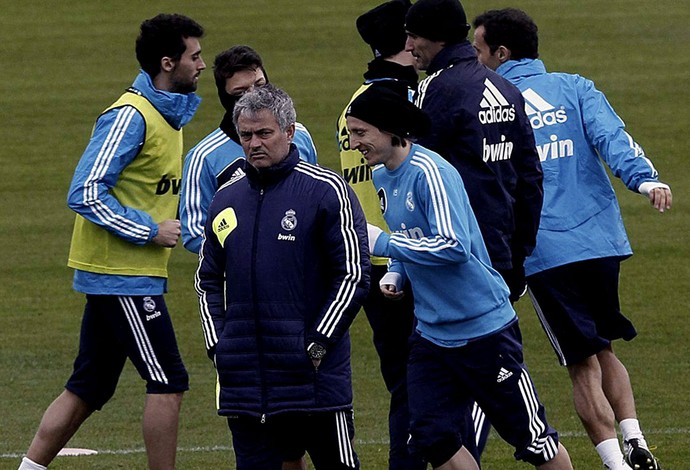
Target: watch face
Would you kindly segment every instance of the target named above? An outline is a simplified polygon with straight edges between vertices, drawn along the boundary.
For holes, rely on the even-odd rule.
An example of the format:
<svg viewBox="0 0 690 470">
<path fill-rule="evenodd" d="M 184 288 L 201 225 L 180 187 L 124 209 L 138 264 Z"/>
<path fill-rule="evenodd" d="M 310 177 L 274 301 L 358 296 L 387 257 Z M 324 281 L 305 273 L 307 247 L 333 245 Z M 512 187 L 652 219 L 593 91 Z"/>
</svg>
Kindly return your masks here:
<svg viewBox="0 0 690 470">
<path fill-rule="evenodd" d="M 325 356 L 326 352 L 325 348 L 322 346 L 318 344 L 315 343 L 310 346 L 308 350 L 308 354 L 311 359 L 321 359 Z"/>
</svg>

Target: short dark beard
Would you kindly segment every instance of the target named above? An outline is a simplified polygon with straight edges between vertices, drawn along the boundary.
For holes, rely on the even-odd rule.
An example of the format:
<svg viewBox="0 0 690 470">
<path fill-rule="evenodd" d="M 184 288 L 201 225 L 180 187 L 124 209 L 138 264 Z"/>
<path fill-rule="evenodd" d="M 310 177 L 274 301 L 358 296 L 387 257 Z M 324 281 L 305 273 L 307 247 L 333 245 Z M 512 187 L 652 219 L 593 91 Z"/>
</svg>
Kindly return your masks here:
<svg viewBox="0 0 690 470">
<path fill-rule="evenodd" d="M 195 92 L 197 88 L 197 82 L 187 83 L 180 83 L 176 82 L 172 84 L 172 86 L 169 92 L 183 94 L 187 94 Z"/>
</svg>

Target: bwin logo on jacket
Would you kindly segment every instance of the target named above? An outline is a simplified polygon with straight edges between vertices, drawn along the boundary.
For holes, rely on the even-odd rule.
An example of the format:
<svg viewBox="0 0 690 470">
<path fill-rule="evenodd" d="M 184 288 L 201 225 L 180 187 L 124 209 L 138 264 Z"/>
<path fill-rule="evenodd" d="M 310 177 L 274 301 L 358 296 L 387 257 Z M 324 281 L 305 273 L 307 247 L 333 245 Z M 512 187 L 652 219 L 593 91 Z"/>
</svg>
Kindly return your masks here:
<svg viewBox="0 0 690 470">
<path fill-rule="evenodd" d="M 548 102 L 530 87 L 522 92 L 525 102 L 525 110 L 533 129 L 539 129 L 545 126 L 549 126 L 563 123 L 567 121 L 567 115 L 564 108 L 556 110 L 554 106 Z"/>
<path fill-rule="evenodd" d="M 481 109 L 478 114 L 479 121 L 483 124 L 489 124 L 506 122 L 510 122 L 514 121 L 516 116 L 514 104 L 509 103 L 495 85 L 487 78 L 484 82 L 485 87 L 480 105 Z"/>
</svg>

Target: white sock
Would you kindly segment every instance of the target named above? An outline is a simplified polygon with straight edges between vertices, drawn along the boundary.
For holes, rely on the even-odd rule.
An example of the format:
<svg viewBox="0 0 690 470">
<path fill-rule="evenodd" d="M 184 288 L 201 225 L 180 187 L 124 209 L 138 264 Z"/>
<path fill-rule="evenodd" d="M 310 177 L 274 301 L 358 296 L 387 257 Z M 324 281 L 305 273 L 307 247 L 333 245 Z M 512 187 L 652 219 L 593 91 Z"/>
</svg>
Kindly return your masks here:
<svg viewBox="0 0 690 470">
<path fill-rule="evenodd" d="M 596 450 L 605 466 L 612 470 L 617 470 L 624 469 L 628 466 L 624 466 L 623 455 L 617 438 L 611 438 L 603 441 L 596 445 Z"/>
<path fill-rule="evenodd" d="M 647 448 L 648 447 L 640 428 L 639 422 L 636 418 L 623 419 L 619 424 L 621 432 L 623 436 L 624 441 L 628 441 L 631 439 L 638 439 L 639 441 L 640 447 Z"/>
<path fill-rule="evenodd" d="M 37 463 L 33 461 L 27 457 L 24 457 L 18 469 L 19 470 L 47 470 L 47 467 L 44 466 Z"/>
</svg>

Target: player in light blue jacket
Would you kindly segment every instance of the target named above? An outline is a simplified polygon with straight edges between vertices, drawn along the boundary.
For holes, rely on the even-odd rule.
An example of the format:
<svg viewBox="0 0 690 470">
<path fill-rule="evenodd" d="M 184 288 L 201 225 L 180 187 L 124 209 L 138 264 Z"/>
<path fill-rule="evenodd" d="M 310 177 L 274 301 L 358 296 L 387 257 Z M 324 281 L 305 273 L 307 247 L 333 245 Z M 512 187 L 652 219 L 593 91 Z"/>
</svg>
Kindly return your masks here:
<svg viewBox="0 0 690 470">
<path fill-rule="evenodd" d="M 88 144 L 75 169 L 67 198 L 68 205 L 76 214 L 67 264 L 74 269 L 73 288 L 87 297 L 79 337 L 79 345 L 72 372 L 63 390 L 47 408 L 18 470 L 45 470 L 86 420 L 111 401 L 128 358 L 146 384 L 142 429 L 149 468 L 175 468 L 179 414 L 183 393 L 189 388 L 189 377 L 180 354 L 171 317 L 164 296 L 167 289 L 168 259 L 180 236 L 180 224 L 177 218 L 184 127 L 193 117 L 201 100 L 195 93 L 201 72 L 207 67 L 201 55 L 200 39 L 204 34 L 204 28 L 189 17 L 177 14 L 160 14 L 141 22 L 135 48 L 141 70 L 130 87 L 97 118 Z"/>
<path fill-rule="evenodd" d="M 618 282 L 620 262 L 632 254 L 613 187 L 607 174 L 606 167 L 631 190 L 647 196 L 656 209 L 663 212 L 671 207 L 672 197 L 669 186 L 659 181 L 657 171 L 642 149 L 625 130 L 624 125 L 603 94 L 596 89 L 592 81 L 578 75 L 547 72 L 538 55 L 537 25 L 523 12 L 516 9 L 488 11 L 475 20 L 475 45 L 480 61 L 514 83 L 524 96 L 544 174 L 544 200 L 536 247 L 525 264 L 529 290 L 536 310 L 562 365 L 567 367 L 573 384 L 575 407 L 606 468 L 658 470 L 658 463 L 649 451 L 637 419 L 632 389 L 626 368 L 612 351 L 611 342 L 620 338 L 631 340 L 637 333 L 632 323 L 619 311 Z M 617 439 L 615 421 L 619 422 L 624 441 L 623 456 Z"/>
<path fill-rule="evenodd" d="M 516 315 L 509 300 L 509 289 L 500 274 L 493 268 L 476 219 L 460 176 L 453 166 L 436 153 L 409 140 L 430 131 L 431 122 L 426 114 L 400 94 L 387 87 L 370 87 L 353 100 L 346 113 L 351 147 L 361 152 L 369 165 L 375 165 L 373 179 L 391 235 L 372 225 L 367 226 L 371 254 L 392 258 L 392 265 L 380 284 L 383 293 L 391 298 L 402 297 L 403 277 L 410 276 L 418 325 L 411 338 L 408 366 L 408 394 L 410 414 L 410 447 L 413 454 L 419 454 L 435 468 L 478 468 L 464 445 L 458 426 L 468 415 L 471 406 L 476 400 L 503 438 L 515 448 L 515 457 L 544 469 L 572 469 L 568 453 L 559 442 L 557 433 L 547 422 L 545 413 L 523 360 L 521 338 Z"/>
</svg>

